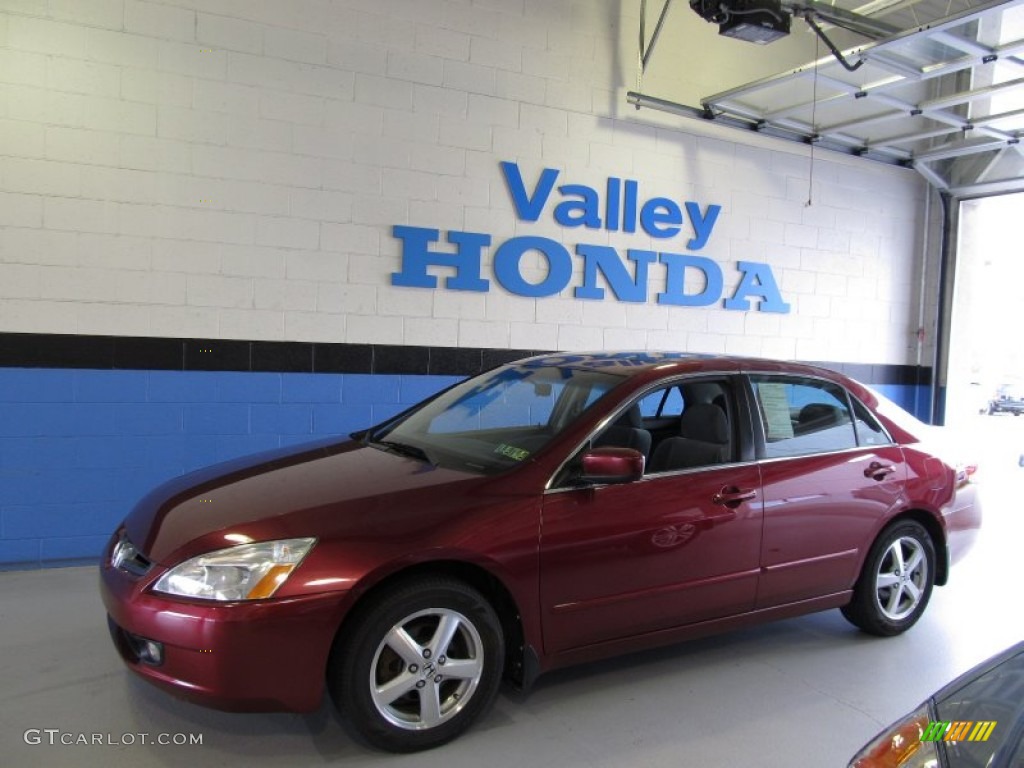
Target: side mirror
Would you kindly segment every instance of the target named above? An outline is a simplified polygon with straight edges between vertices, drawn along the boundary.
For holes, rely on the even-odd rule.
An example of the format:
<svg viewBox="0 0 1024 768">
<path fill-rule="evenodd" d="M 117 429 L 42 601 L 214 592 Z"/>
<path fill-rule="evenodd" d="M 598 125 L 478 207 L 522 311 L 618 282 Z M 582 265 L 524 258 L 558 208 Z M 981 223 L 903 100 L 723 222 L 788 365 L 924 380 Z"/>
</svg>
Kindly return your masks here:
<svg viewBox="0 0 1024 768">
<path fill-rule="evenodd" d="M 632 482 L 641 478 L 644 472 L 645 458 L 641 452 L 630 448 L 608 446 L 591 449 L 582 455 L 580 480 L 588 483 L 607 484 Z"/>
</svg>

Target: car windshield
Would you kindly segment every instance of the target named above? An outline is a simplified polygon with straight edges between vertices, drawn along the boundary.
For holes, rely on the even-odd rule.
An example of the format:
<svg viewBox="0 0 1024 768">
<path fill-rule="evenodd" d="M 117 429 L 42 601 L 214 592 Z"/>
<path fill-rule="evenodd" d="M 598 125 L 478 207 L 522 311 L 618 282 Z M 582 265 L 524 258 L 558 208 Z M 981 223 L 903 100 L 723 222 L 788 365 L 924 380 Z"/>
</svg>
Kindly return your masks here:
<svg viewBox="0 0 1024 768">
<path fill-rule="evenodd" d="M 1016 400 L 1014 401 L 1024 400 L 1024 388 L 1019 385 L 1007 385 L 999 388 L 997 395 L 998 398 L 1008 400 Z"/>
<path fill-rule="evenodd" d="M 993 757 L 1005 746 L 1006 758 L 1017 745 L 1013 742 L 1019 739 L 1024 721 L 1024 652 L 1013 657 L 936 702 L 936 711 L 940 720 L 956 724 L 967 732 L 960 738 L 943 739 L 948 763 L 952 768 L 986 768 L 993 763 Z M 1006 761 L 999 765 L 1020 765 Z"/>
<path fill-rule="evenodd" d="M 371 445 L 442 466 L 487 474 L 499 472 L 525 462 L 605 394 L 624 379 L 621 375 L 573 367 L 523 363 L 505 366 L 460 383 L 396 422 L 388 423 L 368 434 L 365 441 Z"/>
</svg>

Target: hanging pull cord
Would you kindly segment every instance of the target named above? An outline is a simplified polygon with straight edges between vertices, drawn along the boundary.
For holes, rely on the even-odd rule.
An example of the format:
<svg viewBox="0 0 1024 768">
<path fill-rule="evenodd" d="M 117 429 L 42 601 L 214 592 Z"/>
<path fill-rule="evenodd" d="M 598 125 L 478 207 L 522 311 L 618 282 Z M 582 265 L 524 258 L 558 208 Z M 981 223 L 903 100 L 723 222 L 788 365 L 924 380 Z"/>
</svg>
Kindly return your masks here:
<svg viewBox="0 0 1024 768">
<path fill-rule="evenodd" d="M 855 64 L 850 64 L 823 31 L 815 22 L 810 14 L 806 14 L 804 18 L 806 22 L 816 34 L 818 38 L 826 44 L 833 55 L 837 60 L 846 70 L 851 72 L 855 71 L 864 64 L 865 60 L 864 58 L 859 59 Z"/>
<path fill-rule="evenodd" d="M 811 127 L 812 135 L 810 139 L 810 150 L 808 184 L 808 197 L 805 207 L 811 207 L 813 203 L 813 183 L 815 159 L 815 145 L 817 138 L 816 112 L 818 91 L 818 64 L 820 57 L 820 43 L 816 39 L 816 45 L 814 67 L 812 86 L 812 100 Z"/>
</svg>

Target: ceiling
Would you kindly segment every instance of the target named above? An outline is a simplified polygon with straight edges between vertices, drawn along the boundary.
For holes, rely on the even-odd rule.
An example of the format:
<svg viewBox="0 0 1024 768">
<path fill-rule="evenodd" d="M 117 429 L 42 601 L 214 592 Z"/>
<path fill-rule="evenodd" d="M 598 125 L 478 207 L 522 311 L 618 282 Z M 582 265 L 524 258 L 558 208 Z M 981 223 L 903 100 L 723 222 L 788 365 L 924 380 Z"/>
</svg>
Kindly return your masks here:
<svg viewBox="0 0 1024 768">
<path fill-rule="evenodd" d="M 823 13 L 817 20 L 830 40 L 863 41 L 841 51 L 846 65 L 830 53 L 801 67 L 702 98 L 698 108 L 631 91 L 629 101 L 639 107 L 651 107 L 913 168 L 938 189 L 960 199 L 1024 191 L 1024 147 L 1019 142 L 1024 130 L 1024 0 L 870 0 L 838 0 L 829 6 L 857 13 L 885 26 L 874 41 L 822 23 Z M 648 63 L 660 30 L 656 29 L 641 56 L 641 69 Z M 793 30 L 804 22 L 794 17 Z"/>
</svg>

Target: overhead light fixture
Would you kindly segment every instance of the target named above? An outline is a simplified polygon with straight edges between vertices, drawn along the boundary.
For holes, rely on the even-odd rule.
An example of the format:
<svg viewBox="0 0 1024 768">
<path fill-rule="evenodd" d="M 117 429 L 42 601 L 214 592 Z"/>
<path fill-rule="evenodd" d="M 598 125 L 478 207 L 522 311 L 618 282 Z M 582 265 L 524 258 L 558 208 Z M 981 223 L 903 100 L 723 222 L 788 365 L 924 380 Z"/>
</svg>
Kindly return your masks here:
<svg viewBox="0 0 1024 768">
<path fill-rule="evenodd" d="M 865 16 L 814 0 L 795 2 L 791 0 L 690 0 L 690 8 L 708 22 L 718 24 L 720 35 L 763 45 L 784 37 L 790 33 L 792 16 L 802 17 L 844 67 L 852 72 L 863 63 L 864 58 L 851 65 L 831 41 L 817 21 L 827 22 L 876 40 L 898 34 L 900 29 Z"/>
<path fill-rule="evenodd" d="M 791 27 L 791 15 L 783 10 L 779 0 L 730 0 L 723 2 L 716 0 L 690 0 L 690 7 L 705 20 L 719 25 L 719 34 L 741 40 L 763 45 L 789 35 Z"/>
</svg>

